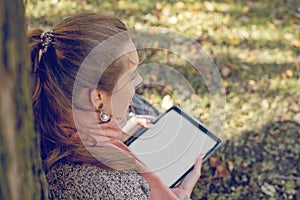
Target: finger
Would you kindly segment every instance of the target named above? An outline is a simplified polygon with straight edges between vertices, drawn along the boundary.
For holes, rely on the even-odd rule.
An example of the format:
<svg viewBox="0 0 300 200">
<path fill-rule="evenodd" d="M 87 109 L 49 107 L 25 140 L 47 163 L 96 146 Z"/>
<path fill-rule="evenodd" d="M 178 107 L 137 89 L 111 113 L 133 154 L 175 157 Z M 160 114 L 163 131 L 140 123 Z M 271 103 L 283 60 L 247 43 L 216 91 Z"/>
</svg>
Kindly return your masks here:
<svg viewBox="0 0 300 200">
<path fill-rule="evenodd" d="M 152 128 L 154 125 L 148 121 L 150 120 L 148 119 L 144 119 L 146 118 L 140 119 L 142 118 L 137 118 L 135 121 L 137 125 L 142 126 L 146 128 Z"/>
<path fill-rule="evenodd" d="M 202 162 L 205 156 L 205 154 L 200 154 L 197 158 L 195 164 L 196 165 L 200 166 L 201 167 L 202 166 Z"/>
<path fill-rule="evenodd" d="M 136 115 L 137 118 L 147 119 L 151 120 L 155 120 L 157 118 L 155 116 L 149 115 Z"/>
<path fill-rule="evenodd" d="M 147 122 L 143 124 L 143 127 L 148 128 L 153 128 L 155 126 L 151 123 Z"/>
<path fill-rule="evenodd" d="M 202 154 L 198 156 L 195 163 L 194 168 L 193 170 L 196 176 L 200 177 L 201 173 L 202 161 L 205 156 L 205 154 Z"/>
</svg>

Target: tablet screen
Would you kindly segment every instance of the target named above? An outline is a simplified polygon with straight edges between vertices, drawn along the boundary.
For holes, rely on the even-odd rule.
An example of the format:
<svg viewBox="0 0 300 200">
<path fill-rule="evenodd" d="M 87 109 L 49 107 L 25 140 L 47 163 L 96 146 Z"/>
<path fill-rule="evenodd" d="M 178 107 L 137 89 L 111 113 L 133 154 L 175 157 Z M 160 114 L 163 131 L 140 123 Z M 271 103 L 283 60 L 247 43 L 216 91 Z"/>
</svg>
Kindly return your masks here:
<svg viewBox="0 0 300 200">
<path fill-rule="evenodd" d="M 154 123 L 154 127 L 145 131 L 129 144 L 129 149 L 136 154 L 139 159 L 145 163 L 148 168 L 158 175 L 165 184 L 170 187 L 174 186 L 193 166 L 198 155 L 205 154 L 207 159 L 209 153 L 220 143 L 220 140 L 206 129 L 200 124 L 181 111 L 178 107 L 173 107 L 165 113 Z"/>
</svg>

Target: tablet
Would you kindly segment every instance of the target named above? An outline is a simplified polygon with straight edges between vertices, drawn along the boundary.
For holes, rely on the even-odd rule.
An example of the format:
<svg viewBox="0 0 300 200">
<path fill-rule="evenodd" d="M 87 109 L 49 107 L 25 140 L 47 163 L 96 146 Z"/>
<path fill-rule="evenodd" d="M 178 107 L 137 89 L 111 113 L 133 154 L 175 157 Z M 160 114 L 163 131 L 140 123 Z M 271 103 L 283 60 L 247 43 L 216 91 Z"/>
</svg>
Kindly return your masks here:
<svg viewBox="0 0 300 200">
<path fill-rule="evenodd" d="M 150 129 L 143 128 L 128 140 L 126 142 L 130 150 L 151 170 L 169 187 L 173 187 L 177 185 L 188 172 L 192 169 L 197 157 L 201 154 L 205 154 L 206 155 L 203 160 L 204 163 L 212 153 L 220 147 L 221 139 L 219 138 L 206 128 L 202 124 L 185 113 L 178 106 L 173 106 L 157 118 L 154 122 L 154 127 Z"/>
</svg>

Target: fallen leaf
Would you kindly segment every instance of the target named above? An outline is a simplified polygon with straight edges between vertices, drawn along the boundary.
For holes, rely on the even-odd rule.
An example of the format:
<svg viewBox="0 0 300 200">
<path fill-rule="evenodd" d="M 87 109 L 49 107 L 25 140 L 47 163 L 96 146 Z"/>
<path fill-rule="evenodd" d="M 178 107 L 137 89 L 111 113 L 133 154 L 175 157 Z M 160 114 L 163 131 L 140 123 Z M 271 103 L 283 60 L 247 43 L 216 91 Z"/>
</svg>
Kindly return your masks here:
<svg viewBox="0 0 300 200">
<path fill-rule="evenodd" d="M 287 78 L 286 72 L 285 74 L 284 72 L 280 74 L 280 77 L 283 78 Z"/>
<path fill-rule="evenodd" d="M 198 4 L 194 5 L 191 9 L 191 11 L 195 13 L 199 12 L 200 8 L 202 7 L 201 4 Z M 190 9 L 189 8 L 189 10 L 190 10 Z"/>
<path fill-rule="evenodd" d="M 223 85 L 226 90 L 229 86 L 229 82 L 225 80 L 224 82 L 223 80 Z"/>
<path fill-rule="evenodd" d="M 215 176 L 217 177 L 221 177 L 222 178 L 226 177 L 228 173 L 226 168 L 224 166 L 220 165 L 218 165 L 216 169 Z"/>
<path fill-rule="evenodd" d="M 169 24 L 176 24 L 177 22 L 178 21 L 176 16 L 171 16 L 173 17 L 169 17 L 168 20 Z"/>
<path fill-rule="evenodd" d="M 247 168 L 248 167 L 248 163 L 247 162 L 243 162 L 242 165 L 243 168 Z"/>
<path fill-rule="evenodd" d="M 175 6 L 177 9 L 183 9 L 185 6 L 186 5 L 182 2 L 180 1 L 176 3 Z"/>
<path fill-rule="evenodd" d="M 290 77 L 293 77 L 293 71 L 289 69 L 285 71 L 285 73 L 288 77 L 292 78 Z"/>
<path fill-rule="evenodd" d="M 155 5 L 155 6 L 157 10 L 161 10 L 163 6 L 160 2 L 157 2 Z"/>
<path fill-rule="evenodd" d="M 256 84 L 257 83 L 253 80 L 249 80 L 248 83 L 248 84 L 252 86 Z"/>
<path fill-rule="evenodd" d="M 241 66 L 242 69 L 247 71 L 251 71 L 251 67 L 247 65 L 243 64 Z"/>
<path fill-rule="evenodd" d="M 274 186 L 267 183 L 264 183 L 261 187 L 262 192 L 263 192 L 268 195 L 271 196 L 273 196 L 276 191 L 275 187 Z"/>
<path fill-rule="evenodd" d="M 276 28 L 276 27 L 273 23 L 269 22 L 268 25 L 270 29 L 275 30 Z"/>
<path fill-rule="evenodd" d="M 245 15 L 244 15 L 240 18 L 243 23 L 248 23 L 249 21 L 249 17 Z"/>
<path fill-rule="evenodd" d="M 295 39 L 291 41 L 291 44 L 295 46 L 296 47 L 300 47 L 300 40 Z"/>
<path fill-rule="evenodd" d="M 224 78 L 225 76 L 225 78 L 229 76 L 231 71 L 228 67 L 223 67 L 221 70 L 221 74 L 222 74 Z"/>
<path fill-rule="evenodd" d="M 216 157 L 211 157 L 210 160 L 210 165 L 213 167 L 215 167 L 219 165 L 220 163 L 220 159 Z"/>
<path fill-rule="evenodd" d="M 300 113 L 298 113 L 294 116 L 294 120 L 300 124 Z"/>
<path fill-rule="evenodd" d="M 213 4 L 207 1 L 205 1 L 204 3 L 204 7 L 205 6 L 207 11 L 213 12 L 214 11 L 214 7 Z"/>
<path fill-rule="evenodd" d="M 164 55 L 168 55 L 168 49 L 164 48 L 162 51 L 162 52 Z"/>
<path fill-rule="evenodd" d="M 261 107 L 265 110 L 267 110 L 269 108 L 269 104 L 267 100 L 266 99 L 262 99 L 264 100 L 261 102 Z"/>
<path fill-rule="evenodd" d="M 244 6 L 242 10 L 244 14 L 245 13 L 248 13 L 250 11 L 250 7 L 247 5 L 245 6 Z"/>
<path fill-rule="evenodd" d="M 243 30 L 240 31 L 240 36 L 247 39 L 248 37 L 249 39 L 250 34 L 247 32 L 249 31 Z"/>
<path fill-rule="evenodd" d="M 290 33 L 286 33 L 285 32 L 284 37 L 286 40 L 290 40 L 294 39 L 294 35 Z"/>
<path fill-rule="evenodd" d="M 150 78 L 151 83 L 152 82 L 156 82 L 158 79 L 159 78 L 155 75 L 151 75 Z"/>
<path fill-rule="evenodd" d="M 229 62 L 225 63 L 228 64 L 226 65 L 233 69 L 238 69 L 238 66 L 236 64 Z"/>
<path fill-rule="evenodd" d="M 232 172 L 234 168 L 234 162 L 232 161 L 228 161 L 228 168 L 230 172 Z"/>
</svg>

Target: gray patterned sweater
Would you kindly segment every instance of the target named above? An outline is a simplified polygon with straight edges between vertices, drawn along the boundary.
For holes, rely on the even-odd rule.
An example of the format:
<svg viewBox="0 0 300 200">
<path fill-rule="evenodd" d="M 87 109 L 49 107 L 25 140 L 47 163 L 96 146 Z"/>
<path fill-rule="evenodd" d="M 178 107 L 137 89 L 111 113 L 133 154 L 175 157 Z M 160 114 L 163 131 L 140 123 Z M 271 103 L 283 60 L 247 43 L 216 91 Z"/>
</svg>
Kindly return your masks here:
<svg viewBox="0 0 300 200">
<path fill-rule="evenodd" d="M 49 199 L 97 199 L 110 200 L 112 199 L 117 200 L 122 199 L 139 200 L 150 199 L 150 187 L 144 178 L 134 171 L 117 171 L 105 170 L 95 166 L 74 164 L 63 164 L 61 163 L 54 166 L 47 174 L 47 179 L 49 186 Z"/>
</svg>

